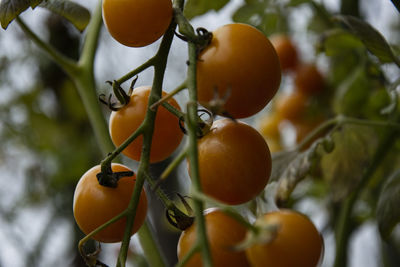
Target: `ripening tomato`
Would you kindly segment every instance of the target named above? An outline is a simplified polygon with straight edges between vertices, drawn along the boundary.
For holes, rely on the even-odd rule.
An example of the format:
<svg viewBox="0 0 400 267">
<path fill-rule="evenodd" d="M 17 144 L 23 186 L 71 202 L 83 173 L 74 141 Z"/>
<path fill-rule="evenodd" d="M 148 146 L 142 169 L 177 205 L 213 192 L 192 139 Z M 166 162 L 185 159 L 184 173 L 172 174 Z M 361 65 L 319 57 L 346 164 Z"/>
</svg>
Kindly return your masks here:
<svg viewBox="0 0 400 267">
<path fill-rule="evenodd" d="M 310 95 L 319 93 L 323 90 L 325 85 L 324 78 L 322 74 L 314 63 L 307 63 L 299 65 L 296 71 L 294 79 L 295 88 L 305 94 L 309 94 Z"/>
<path fill-rule="evenodd" d="M 280 267 L 292 267 L 296 266 L 307 267 L 316 267 L 323 253 L 323 239 L 315 226 L 309 218 L 302 214 L 292 210 L 280 210 L 265 214 L 256 221 L 256 225 L 277 224 L 277 233 L 270 242 L 260 243 L 252 245 L 246 249 L 246 254 L 253 267 L 263 267 L 267 266 Z"/>
<path fill-rule="evenodd" d="M 74 193 L 73 204 L 73 213 L 76 221 L 80 229 L 86 234 L 88 234 L 124 211 L 128 207 L 135 185 L 136 176 L 122 177 L 118 182 L 118 186 L 113 188 L 100 185 L 97 179 L 96 175 L 101 172 L 101 166 L 97 165 L 89 170 L 82 176 L 77 185 Z M 108 243 L 120 242 L 123 237 L 127 218 L 123 217 L 96 234 L 93 238 L 98 241 Z M 141 226 L 145 219 L 147 211 L 147 198 L 144 190 L 142 190 L 137 209 L 134 222 L 131 233 L 133 235 Z M 130 169 L 120 164 L 112 164 L 112 170 L 115 172 L 130 171 Z"/>
<path fill-rule="evenodd" d="M 225 119 L 216 120 L 207 134 L 198 141 L 198 155 L 199 171 L 201 186 L 204 193 L 224 203 L 234 205 L 248 202 L 262 192 L 269 179 L 271 171 L 271 155 L 267 143 L 258 131 L 245 123 L 225 118 Z"/>
<path fill-rule="evenodd" d="M 271 35 L 270 40 L 274 47 L 278 55 L 280 62 L 282 71 L 284 71 L 295 70 L 299 62 L 298 54 L 297 49 L 290 37 L 284 34 L 276 34 L 272 36 Z"/>
<path fill-rule="evenodd" d="M 116 146 L 120 146 L 143 122 L 147 111 L 149 94 L 150 96 L 151 87 L 147 86 L 143 86 L 134 89 L 128 104 L 118 111 L 114 111 L 111 113 L 109 125 L 110 134 L 113 141 Z M 154 163 L 165 159 L 173 153 L 179 145 L 183 137 L 183 133 L 179 126 L 179 119 L 162 106 L 159 106 L 156 117 L 155 126 L 150 153 L 150 162 Z M 141 154 L 143 141 L 143 137 L 139 135 L 128 147 L 122 151 L 122 153 L 134 160 L 139 161 Z M 176 101 L 172 98 L 167 102 L 179 110 L 180 108 Z M 167 95 L 164 91 L 162 95 Z"/>
<path fill-rule="evenodd" d="M 234 219 L 217 209 L 209 209 L 205 211 L 205 220 L 207 236 L 210 247 L 212 261 L 214 267 L 243 267 L 250 266 L 247 259 L 244 251 L 236 250 L 233 248 L 240 244 L 244 239 L 246 235 L 246 228 Z M 196 243 L 197 238 L 196 227 L 196 223 L 194 223 L 181 234 L 178 244 L 177 254 L 180 261 Z M 201 255 L 198 251 L 190 259 L 185 266 L 192 267 L 203 267 Z"/>
<path fill-rule="evenodd" d="M 282 120 L 282 118 L 279 113 L 274 111 L 270 111 L 270 112 L 264 114 L 259 118 L 257 128 L 264 138 L 270 138 L 279 139 L 280 137 L 280 133 L 279 126 Z"/>
<path fill-rule="evenodd" d="M 285 119 L 293 122 L 294 121 L 298 120 L 303 117 L 306 111 L 309 104 L 309 97 L 299 90 L 295 90 L 289 93 L 282 93 L 276 97 L 275 108 L 276 111 L 282 119 Z"/>
<path fill-rule="evenodd" d="M 142 47 L 153 43 L 163 35 L 171 22 L 173 13 L 171 0 L 104 0 L 102 5 L 103 17 L 106 28 L 116 41 L 124 45 L 131 47 Z"/>
<path fill-rule="evenodd" d="M 236 23 L 223 26 L 215 30 L 210 45 L 205 48 L 199 55 L 197 63 L 197 78 L 198 100 L 202 105 L 207 106 L 212 99 L 214 99 L 217 91 L 220 99 L 227 95 L 227 100 L 223 107 L 224 111 L 228 113 L 235 118 L 244 118 L 253 115 L 265 107 L 275 94 L 279 87 L 281 79 L 281 72 L 279 60 L 274 48 L 266 36 L 254 27 L 244 24 Z"/>
</svg>

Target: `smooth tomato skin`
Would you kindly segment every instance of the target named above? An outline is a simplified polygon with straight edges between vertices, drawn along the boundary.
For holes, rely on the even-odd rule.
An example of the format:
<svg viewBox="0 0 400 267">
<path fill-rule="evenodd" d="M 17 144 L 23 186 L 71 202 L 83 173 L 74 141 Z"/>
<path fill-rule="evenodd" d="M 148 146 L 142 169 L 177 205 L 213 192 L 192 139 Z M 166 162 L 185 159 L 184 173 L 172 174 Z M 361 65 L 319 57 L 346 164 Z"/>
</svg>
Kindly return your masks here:
<svg viewBox="0 0 400 267">
<path fill-rule="evenodd" d="M 282 71 L 286 71 L 295 70 L 297 66 L 299 63 L 299 59 L 297 49 L 290 37 L 284 34 L 277 34 L 270 37 L 270 40 L 274 47 L 278 55 L 280 62 Z"/>
<path fill-rule="evenodd" d="M 209 242 L 213 266 L 218 267 L 245 267 L 250 266 L 244 251 L 236 251 L 232 249 L 245 239 L 246 233 L 246 228 L 239 223 L 234 219 L 217 209 L 209 209 L 205 211 L 205 220 L 208 242 Z M 196 229 L 196 224 L 194 223 L 189 228 L 182 232 L 178 244 L 177 255 L 178 253 L 178 259 L 182 259 L 196 243 L 197 236 Z M 192 267 L 202 267 L 203 265 L 200 253 L 195 253 L 187 263 L 185 266 Z"/>
<path fill-rule="evenodd" d="M 256 221 L 256 225 L 265 222 L 279 225 L 277 236 L 270 243 L 262 244 L 256 244 L 251 246 L 246 249 L 246 254 L 253 267 L 263 267 L 267 266 L 280 267 L 291 267 L 295 266 L 308 267 L 316 267 L 323 252 L 323 240 L 319 232 L 309 218 L 302 214 L 291 210 L 280 210 L 264 214 L 261 218 Z"/>
<path fill-rule="evenodd" d="M 245 123 L 225 118 L 214 122 L 209 133 L 208 133 L 198 141 L 198 158 L 201 187 L 204 193 L 222 202 L 232 205 L 242 204 L 249 201 L 258 195 L 265 187 L 268 182 L 271 172 L 271 156 L 269 148 L 266 142 L 259 132 Z"/>
<path fill-rule="evenodd" d="M 224 106 L 225 111 L 235 118 L 243 118 L 251 116 L 258 112 L 266 106 L 278 90 L 281 79 L 281 72 L 279 60 L 274 48 L 266 36 L 261 32 L 252 26 L 238 23 L 223 26 L 215 30 L 210 45 L 205 48 L 199 55 L 197 63 L 197 79 L 198 99 L 201 104 L 205 105 L 214 98 L 216 89 L 221 98 L 227 94 L 230 96 Z"/>
<path fill-rule="evenodd" d="M 97 228 L 122 212 L 127 208 L 135 186 L 135 176 L 121 178 L 118 182 L 117 188 L 111 188 L 100 185 L 97 179 L 96 174 L 102 170 L 99 164 L 89 170 L 82 176 L 77 185 L 74 193 L 73 204 L 73 213 L 76 221 L 80 229 L 86 234 L 88 234 Z M 120 242 L 123 238 L 126 222 L 126 217 L 121 219 L 110 225 L 92 237 L 99 242 L 109 243 Z M 147 212 L 147 198 L 144 190 L 142 190 L 138 205 L 133 227 L 131 233 L 132 235 L 137 232 L 145 220 Z M 130 171 L 130 169 L 120 164 L 112 164 L 113 172 Z"/>
<path fill-rule="evenodd" d="M 122 44 L 131 47 L 141 47 L 149 45 L 159 39 L 166 31 L 172 19 L 173 12 L 171 0 L 104 0 L 102 5 L 103 17 L 106 27 L 113 38 Z"/>
<path fill-rule="evenodd" d="M 116 146 L 120 146 L 141 124 L 144 120 L 147 111 L 149 94 L 150 96 L 151 87 L 147 86 L 140 86 L 142 87 L 135 88 L 128 104 L 120 110 L 111 112 L 109 124 L 109 129 L 112 140 Z M 183 137 L 183 133 L 179 126 L 179 119 L 163 107 L 159 106 L 156 117 L 155 126 L 150 153 L 150 162 L 152 163 L 164 160 L 176 150 L 180 143 Z M 128 147 L 122 151 L 123 154 L 136 161 L 139 161 L 141 156 L 143 141 L 143 137 L 139 135 Z M 175 108 L 180 109 L 178 103 L 172 98 L 167 102 L 175 107 Z M 162 95 L 167 95 L 164 91 Z"/>
<path fill-rule="evenodd" d="M 311 63 L 307 63 L 297 66 L 296 73 L 294 79 L 294 83 L 297 90 L 301 91 L 302 93 L 311 95 L 319 93 L 323 91 L 325 84 L 324 77 L 315 64 Z"/>
</svg>

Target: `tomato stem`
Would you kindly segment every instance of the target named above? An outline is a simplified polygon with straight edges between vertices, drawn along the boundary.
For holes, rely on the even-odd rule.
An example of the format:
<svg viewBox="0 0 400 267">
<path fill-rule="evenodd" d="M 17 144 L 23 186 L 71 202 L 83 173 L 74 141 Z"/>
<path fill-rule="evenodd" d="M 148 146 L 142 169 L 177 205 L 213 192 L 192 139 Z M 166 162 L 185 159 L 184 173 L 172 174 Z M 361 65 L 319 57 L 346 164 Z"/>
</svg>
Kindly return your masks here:
<svg viewBox="0 0 400 267">
<path fill-rule="evenodd" d="M 177 94 L 183 90 L 187 88 L 186 81 L 182 82 L 180 85 L 163 97 L 152 105 L 151 105 L 150 109 L 153 110 L 156 108 L 154 107 L 161 105 L 159 104 L 167 103 L 167 101 Z"/>
</svg>

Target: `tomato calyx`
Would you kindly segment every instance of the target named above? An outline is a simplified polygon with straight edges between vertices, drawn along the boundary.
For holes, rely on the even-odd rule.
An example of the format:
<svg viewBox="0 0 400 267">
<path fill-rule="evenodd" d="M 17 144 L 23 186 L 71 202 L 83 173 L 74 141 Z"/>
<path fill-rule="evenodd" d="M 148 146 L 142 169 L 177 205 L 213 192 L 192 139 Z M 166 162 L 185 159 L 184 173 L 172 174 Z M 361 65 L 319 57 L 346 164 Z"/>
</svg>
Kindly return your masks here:
<svg viewBox="0 0 400 267">
<path fill-rule="evenodd" d="M 215 86 L 214 90 L 214 94 L 212 99 L 206 103 L 202 103 L 203 106 L 210 110 L 213 115 L 214 116 L 219 115 L 225 117 L 226 117 L 235 121 L 235 119 L 230 113 L 226 111 L 224 107 L 228 100 L 231 95 L 231 90 L 229 86 L 223 95 L 221 95 L 219 91 Z"/>
<path fill-rule="evenodd" d="M 105 167 L 102 166 L 101 171 L 101 172 L 96 174 L 96 177 L 100 185 L 112 188 L 116 188 L 118 186 L 118 182 L 121 178 L 126 177 L 130 177 L 134 175 L 134 171 L 129 171 L 113 172 L 111 168 L 111 166 Z"/>
<path fill-rule="evenodd" d="M 112 88 L 114 94 L 117 99 L 116 103 L 112 101 L 112 94 L 109 94 L 108 99 L 107 99 L 105 94 L 100 94 L 99 97 L 99 101 L 103 104 L 107 106 L 110 110 L 114 111 L 118 111 L 129 103 L 133 90 L 135 84 L 138 78 L 139 77 L 135 76 L 132 81 L 128 91 L 127 93 L 125 92 L 118 81 L 114 80 L 113 82 L 109 81 L 105 82 L 113 87 Z"/>
<path fill-rule="evenodd" d="M 193 211 L 192 209 L 183 196 L 178 193 L 177 194 L 180 200 L 183 204 L 186 210 L 187 214 L 183 212 L 174 205 L 171 206 L 166 209 L 166 217 L 169 223 L 180 230 L 183 231 L 190 227 L 193 224 L 194 220 Z"/>
<path fill-rule="evenodd" d="M 197 129 L 196 133 L 198 138 L 201 138 L 208 133 L 214 120 L 214 116 L 212 112 L 206 109 L 199 109 L 198 112 L 198 116 Z M 179 126 L 181 130 L 184 134 L 187 134 L 187 131 L 184 125 L 185 121 L 185 120 L 184 116 L 180 116 L 182 117 L 179 117 Z M 205 115 L 209 116 L 204 121 L 201 117 Z"/>
</svg>

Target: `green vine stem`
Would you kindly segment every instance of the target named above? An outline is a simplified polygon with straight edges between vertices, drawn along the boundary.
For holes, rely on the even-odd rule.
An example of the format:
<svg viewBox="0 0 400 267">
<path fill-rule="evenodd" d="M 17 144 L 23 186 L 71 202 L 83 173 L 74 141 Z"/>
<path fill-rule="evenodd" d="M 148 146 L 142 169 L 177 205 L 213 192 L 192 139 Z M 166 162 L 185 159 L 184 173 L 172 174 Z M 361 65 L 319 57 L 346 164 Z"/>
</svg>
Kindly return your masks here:
<svg viewBox="0 0 400 267">
<path fill-rule="evenodd" d="M 107 124 L 98 101 L 94 73 L 94 60 L 99 40 L 99 35 L 102 24 L 101 3 L 100 0 L 92 15 L 91 21 L 87 29 L 87 35 L 84 42 L 80 60 L 76 62 L 64 56 L 47 43 L 42 40 L 19 18 L 15 19 L 26 35 L 55 62 L 67 73 L 74 83 L 77 89 L 87 113 L 101 151 L 106 154 L 110 151 L 114 150 L 114 146 L 109 135 Z M 139 240 L 146 243 L 143 247 L 146 255 L 151 254 L 153 259 L 161 259 L 158 248 L 154 246 L 155 242 L 146 230 L 148 228 L 146 221 L 143 227 L 138 231 Z M 147 68 L 152 61 L 149 61 L 136 71 Z M 80 244 L 86 242 L 92 235 L 81 240 Z M 161 262 L 161 260 L 153 260 L 153 262 Z M 153 265 L 156 266 L 164 266 L 162 265 Z"/>
<path fill-rule="evenodd" d="M 122 267 L 125 266 L 130 240 L 130 230 L 133 224 L 140 195 L 142 189 L 147 175 L 150 163 L 150 152 L 156 114 L 156 110 L 154 111 L 148 108 L 144 121 L 142 125 L 143 144 L 140 162 L 138 167 L 136 183 L 132 198 L 127 209 L 127 221 L 124 236 L 122 242 L 121 247 L 116 266 Z M 174 35 L 176 25 L 175 23 L 171 23 L 161 42 L 159 49 L 153 58 L 154 62 L 154 75 L 151 93 L 150 92 L 148 107 L 160 99 L 162 94 L 162 88 L 165 70 L 170 49 Z"/>
<path fill-rule="evenodd" d="M 187 77 L 188 77 L 189 101 L 187 107 L 187 124 L 189 148 L 188 153 L 190 168 L 190 175 L 192 182 L 192 187 L 196 190 L 201 192 L 201 187 L 199 173 L 198 159 L 197 136 L 198 121 L 197 108 L 198 108 L 197 103 L 196 70 L 197 50 L 195 43 L 189 43 L 189 65 Z M 198 239 L 197 241 L 201 249 L 203 261 L 203 266 L 207 267 L 212 266 L 211 254 L 207 238 L 206 231 L 205 220 L 203 215 L 204 205 L 202 201 L 195 199 L 193 203 L 194 212 L 196 220 L 196 231 Z"/>
</svg>

